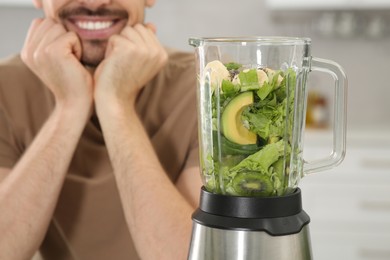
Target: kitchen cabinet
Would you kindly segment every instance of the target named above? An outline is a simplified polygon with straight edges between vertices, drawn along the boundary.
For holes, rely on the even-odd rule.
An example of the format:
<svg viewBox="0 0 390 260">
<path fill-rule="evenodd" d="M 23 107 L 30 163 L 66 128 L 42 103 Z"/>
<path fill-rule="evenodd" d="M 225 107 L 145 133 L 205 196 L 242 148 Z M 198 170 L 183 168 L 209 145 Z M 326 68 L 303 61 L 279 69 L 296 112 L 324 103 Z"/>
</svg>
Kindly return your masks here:
<svg viewBox="0 0 390 260">
<path fill-rule="evenodd" d="M 266 3 L 269 8 L 275 10 L 320 10 L 324 9 L 331 10 L 338 9 L 342 10 L 351 9 L 390 9 L 390 1 L 386 0 L 325 0 L 327 1 L 319 0 L 309 0 L 311 1 L 303 0 L 297 0 L 293 1 L 289 0 L 267 0 Z"/>
<path fill-rule="evenodd" d="M 310 226 L 314 259 L 319 260 L 337 259 L 352 260 L 390 259 L 390 132 L 371 132 L 369 133 L 349 133 L 347 145 L 347 153 L 344 161 L 336 168 L 304 177 L 301 182 L 304 209 L 311 217 Z M 330 136 L 321 133 L 308 131 L 304 154 L 314 159 L 323 157 L 332 141 Z"/>
</svg>

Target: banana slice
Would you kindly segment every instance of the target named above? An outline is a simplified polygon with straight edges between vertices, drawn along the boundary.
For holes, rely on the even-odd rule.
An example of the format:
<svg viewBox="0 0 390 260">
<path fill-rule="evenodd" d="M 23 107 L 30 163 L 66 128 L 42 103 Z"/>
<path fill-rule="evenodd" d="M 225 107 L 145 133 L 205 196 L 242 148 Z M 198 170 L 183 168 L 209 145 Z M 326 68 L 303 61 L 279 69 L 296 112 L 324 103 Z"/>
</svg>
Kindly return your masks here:
<svg viewBox="0 0 390 260">
<path fill-rule="evenodd" d="M 268 76 L 266 72 L 262 70 L 257 70 L 257 74 L 260 87 L 262 87 L 266 81 L 268 83 L 269 81 Z"/>
<path fill-rule="evenodd" d="M 275 71 L 269 68 L 265 68 L 265 70 L 269 78 L 272 80 L 275 74 Z M 281 83 L 283 79 L 284 78 L 280 75 L 278 75 L 277 85 L 275 86 L 279 86 Z"/>
<path fill-rule="evenodd" d="M 215 60 L 210 62 L 205 66 L 204 70 L 205 76 L 203 77 L 207 77 L 208 74 L 210 78 L 210 84 L 212 91 L 213 92 L 216 88 L 221 86 L 223 80 L 230 80 L 230 74 L 229 72 L 223 63 L 217 60 Z"/>
</svg>

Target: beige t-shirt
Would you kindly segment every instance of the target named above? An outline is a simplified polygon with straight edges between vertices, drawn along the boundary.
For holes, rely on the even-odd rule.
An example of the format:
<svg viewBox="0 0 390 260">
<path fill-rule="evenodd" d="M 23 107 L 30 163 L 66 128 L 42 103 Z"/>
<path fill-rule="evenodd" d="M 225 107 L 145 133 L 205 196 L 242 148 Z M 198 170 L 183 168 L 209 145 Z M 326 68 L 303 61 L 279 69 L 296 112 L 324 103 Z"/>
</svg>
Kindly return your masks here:
<svg viewBox="0 0 390 260">
<path fill-rule="evenodd" d="M 41 248 L 41 252 L 45 259 L 91 259 L 95 260 L 104 259 L 138 259 L 130 234 L 126 225 L 112 169 L 102 134 L 96 119 L 92 118 L 86 127 L 76 150 L 63 186 L 54 215 Z M 137 100 L 136 109 L 161 163 L 170 179 L 174 182 L 186 167 L 198 166 L 197 116 L 196 101 L 196 79 L 193 54 L 169 50 L 169 62 L 164 68 L 142 91 Z M 33 140 L 54 108 L 54 99 L 49 89 L 24 65 L 19 56 L 0 62 L 0 167 L 13 167 Z"/>
</svg>

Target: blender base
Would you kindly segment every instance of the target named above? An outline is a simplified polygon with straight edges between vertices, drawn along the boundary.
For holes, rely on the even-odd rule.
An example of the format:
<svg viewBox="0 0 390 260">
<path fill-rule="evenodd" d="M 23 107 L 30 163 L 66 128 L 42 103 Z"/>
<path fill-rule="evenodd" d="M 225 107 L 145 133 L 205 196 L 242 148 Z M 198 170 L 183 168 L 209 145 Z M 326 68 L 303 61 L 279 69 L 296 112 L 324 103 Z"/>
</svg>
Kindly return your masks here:
<svg viewBox="0 0 390 260">
<path fill-rule="evenodd" d="M 202 188 L 199 208 L 193 213 L 193 228 L 188 260 L 312 260 L 309 226 L 310 218 L 302 208 L 301 193 L 299 187 L 291 194 L 278 197 L 249 197 L 229 196 L 211 193 Z"/>
<path fill-rule="evenodd" d="M 227 230 L 208 227 L 194 222 L 193 231 L 188 260 L 312 260 L 310 240 L 309 226 L 305 225 L 299 233 L 280 236 L 273 236 L 263 231 L 253 231 Z"/>
</svg>

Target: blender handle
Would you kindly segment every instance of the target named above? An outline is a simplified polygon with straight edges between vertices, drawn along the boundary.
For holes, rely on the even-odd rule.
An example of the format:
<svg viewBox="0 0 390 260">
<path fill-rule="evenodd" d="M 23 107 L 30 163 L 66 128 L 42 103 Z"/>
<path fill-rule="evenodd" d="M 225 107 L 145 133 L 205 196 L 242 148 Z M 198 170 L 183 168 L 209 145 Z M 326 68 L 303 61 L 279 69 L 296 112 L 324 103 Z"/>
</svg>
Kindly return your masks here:
<svg viewBox="0 0 390 260">
<path fill-rule="evenodd" d="M 342 162 L 345 156 L 346 148 L 346 133 L 347 99 L 347 95 L 348 81 L 343 69 L 340 65 L 333 61 L 312 57 L 311 62 L 311 71 L 317 71 L 329 74 L 333 77 L 335 84 L 334 107 L 333 139 L 333 148 L 331 153 L 328 157 L 311 161 L 304 161 L 303 169 L 304 175 L 328 169 L 338 165 Z"/>
</svg>

